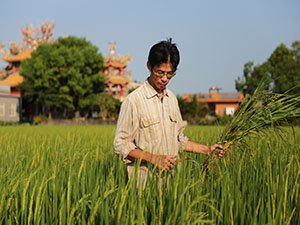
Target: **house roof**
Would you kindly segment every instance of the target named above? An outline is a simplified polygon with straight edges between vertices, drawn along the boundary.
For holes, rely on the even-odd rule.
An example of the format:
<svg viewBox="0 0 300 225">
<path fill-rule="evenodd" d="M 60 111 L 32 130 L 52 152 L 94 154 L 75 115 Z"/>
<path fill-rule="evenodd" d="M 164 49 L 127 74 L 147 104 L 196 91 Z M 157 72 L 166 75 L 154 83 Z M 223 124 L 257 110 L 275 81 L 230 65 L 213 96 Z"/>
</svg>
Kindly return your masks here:
<svg viewBox="0 0 300 225">
<path fill-rule="evenodd" d="M 205 103 L 241 103 L 244 97 L 242 93 L 216 93 L 214 94 L 196 94 L 198 102 Z M 188 101 L 192 101 L 194 94 L 183 94 L 182 98 Z"/>
<path fill-rule="evenodd" d="M 19 62 L 25 59 L 31 58 L 31 52 L 34 50 L 29 49 L 25 49 L 24 51 L 18 54 L 13 56 L 1 58 L 5 61 L 8 62 Z"/>
<path fill-rule="evenodd" d="M 9 76 L 3 80 L 0 81 L 0 84 L 7 84 L 11 86 L 11 87 L 15 87 L 22 83 L 24 79 L 24 77 L 18 74 L 14 74 Z"/>
</svg>

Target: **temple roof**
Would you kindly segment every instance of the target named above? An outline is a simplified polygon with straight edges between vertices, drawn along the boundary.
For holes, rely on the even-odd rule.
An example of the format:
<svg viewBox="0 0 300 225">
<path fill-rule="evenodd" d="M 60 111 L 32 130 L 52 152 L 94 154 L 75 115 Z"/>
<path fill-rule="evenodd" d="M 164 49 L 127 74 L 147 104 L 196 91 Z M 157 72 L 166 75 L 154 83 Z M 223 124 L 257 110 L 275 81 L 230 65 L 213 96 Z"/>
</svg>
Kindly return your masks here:
<svg viewBox="0 0 300 225">
<path fill-rule="evenodd" d="M 9 76 L 3 80 L 0 81 L 0 84 L 7 84 L 11 86 L 11 87 L 15 87 L 22 83 L 24 79 L 24 77 L 18 74 L 14 74 Z"/>
<path fill-rule="evenodd" d="M 126 63 L 122 63 L 116 60 L 108 60 L 110 61 L 106 61 L 104 64 L 104 67 L 109 67 L 111 65 L 112 67 L 119 68 L 123 68 L 127 67 L 127 64 Z"/>
<path fill-rule="evenodd" d="M 126 79 L 122 77 L 118 76 L 112 76 L 114 77 L 110 77 L 108 80 L 108 82 L 111 82 L 115 84 L 121 84 L 128 83 L 130 82 Z"/>
<path fill-rule="evenodd" d="M 34 50 L 29 49 L 25 49 L 24 51 L 18 54 L 13 56 L 1 58 L 5 61 L 8 62 L 19 62 L 25 59 L 31 58 L 31 52 Z"/>
</svg>

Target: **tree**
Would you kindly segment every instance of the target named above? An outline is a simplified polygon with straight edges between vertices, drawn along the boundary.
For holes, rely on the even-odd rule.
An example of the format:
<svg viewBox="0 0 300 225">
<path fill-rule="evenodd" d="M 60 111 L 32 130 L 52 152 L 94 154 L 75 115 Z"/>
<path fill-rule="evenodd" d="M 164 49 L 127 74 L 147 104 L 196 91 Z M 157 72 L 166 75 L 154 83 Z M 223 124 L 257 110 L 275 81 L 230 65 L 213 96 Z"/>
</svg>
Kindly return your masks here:
<svg viewBox="0 0 300 225">
<path fill-rule="evenodd" d="M 279 45 L 275 50 L 270 57 L 268 61 L 270 62 L 271 67 L 270 71 L 271 73 L 271 77 L 274 82 L 274 92 L 283 93 L 289 90 L 299 84 L 300 84 L 299 53 L 300 55 L 299 46 L 297 53 L 297 42 L 293 42 L 294 49 L 289 49 L 283 44 Z M 299 93 L 300 88 L 292 90 L 295 94 Z M 298 44 L 299 45 L 299 41 Z"/>
<path fill-rule="evenodd" d="M 244 65 L 243 78 L 239 77 L 235 82 L 236 90 L 244 93 L 245 94 L 252 94 L 258 85 L 263 79 L 264 83 L 265 89 L 272 90 L 279 93 L 283 93 L 291 89 L 291 93 L 298 94 L 300 93 L 300 89 L 295 87 L 300 84 L 300 41 L 295 41 L 292 45 L 292 49 L 288 49 L 284 44 L 281 44 L 276 48 L 267 61 L 262 64 L 253 67 L 254 63 L 253 62 L 249 62 Z"/>
<path fill-rule="evenodd" d="M 207 104 L 201 103 L 198 100 L 197 95 L 193 95 L 192 97 L 192 101 L 188 102 L 184 99 L 181 96 L 177 95 L 177 98 L 180 110 L 183 117 L 183 119 L 188 120 L 190 124 L 196 124 L 198 123 L 200 119 L 205 117 L 209 111 L 209 108 Z"/>
<path fill-rule="evenodd" d="M 101 92 L 105 89 L 105 79 L 102 73 L 103 63 L 103 58 L 97 47 L 92 45 L 92 43 L 85 40 L 86 38 L 68 37 L 66 38 L 59 38 L 56 42 L 50 43 L 45 43 L 40 45 L 37 50 L 32 52 L 32 58 L 22 61 L 21 66 L 21 73 L 24 77 L 24 81 L 19 87 L 23 97 L 26 102 L 33 102 L 47 109 L 48 113 L 53 109 L 63 111 L 65 116 L 67 110 L 79 111 L 85 115 L 94 105 L 98 104 L 97 99 L 97 94 Z"/>
<path fill-rule="evenodd" d="M 197 95 L 193 95 L 192 97 L 192 101 L 190 102 L 189 102 L 188 106 L 189 104 L 190 113 L 192 117 L 194 120 L 198 120 L 198 115 L 200 110 L 200 106 L 198 101 L 197 99 Z"/>
<path fill-rule="evenodd" d="M 116 119 L 119 113 L 121 102 L 110 94 L 106 92 L 104 92 L 100 94 L 99 93 L 98 98 L 99 114 L 100 118 L 104 121 L 108 119 L 108 118 L 112 119 Z"/>
<path fill-rule="evenodd" d="M 252 61 L 248 62 L 244 65 L 243 75 L 243 78 L 238 77 L 238 78 L 235 82 L 236 90 L 246 95 L 247 94 L 252 94 L 260 82 L 263 80 L 265 83 L 264 82 L 265 89 L 270 89 L 271 87 L 271 81 L 269 72 L 270 68 L 270 66 L 269 62 L 266 62 L 261 65 L 256 65 L 258 66 L 253 67 L 254 63 Z"/>
<path fill-rule="evenodd" d="M 186 119 L 187 115 L 189 112 L 188 102 L 183 99 L 181 95 L 177 95 L 178 105 L 180 109 L 183 119 Z"/>
</svg>

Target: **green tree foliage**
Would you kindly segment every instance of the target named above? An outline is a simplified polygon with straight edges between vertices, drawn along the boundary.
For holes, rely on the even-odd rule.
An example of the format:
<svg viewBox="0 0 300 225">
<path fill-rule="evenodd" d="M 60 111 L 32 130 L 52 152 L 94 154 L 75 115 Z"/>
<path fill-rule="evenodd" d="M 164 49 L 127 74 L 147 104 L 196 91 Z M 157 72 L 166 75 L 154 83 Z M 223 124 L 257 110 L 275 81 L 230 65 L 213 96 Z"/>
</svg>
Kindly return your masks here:
<svg viewBox="0 0 300 225">
<path fill-rule="evenodd" d="M 197 95 L 193 95 L 192 100 L 193 101 L 187 101 L 180 96 L 178 94 L 177 98 L 180 110 L 184 120 L 186 120 L 191 124 L 198 124 L 198 123 L 200 119 L 205 117 L 209 111 L 208 105 L 206 104 L 200 103 L 198 100 Z"/>
<path fill-rule="evenodd" d="M 269 60 L 271 67 L 271 76 L 274 81 L 274 91 L 279 93 L 283 93 L 287 91 L 300 83 L 300 74 L 299 63 L 300 65 L 299 56 L 300 52 L 298 46 L 298 53 L 297 48 L 293 49 L 289 49 L 283 44 L 279 45 L 270 57 Z M 293 46 L 297 47 L 297 42 L 293 42 Z M 300 89 L 296 89 L 299 90 L 295 93 L 299 92 Z M 299 41 L 298 44 L 299 47 Z M 295 56 L 298 55 L 298 57 Z"/>
<path fill-rule="evenodd" d="M 251 61 L 247 62 L 244 66 L 243 74 L 243 78 L 237 77 L 239 78 L 235 81 L 236 89 L 236 90 L 245 94 L 249 93 L 249 94 L 254 92 L 261 80 L 264 80 L 265 82 L 264 86 L 266 89 L 270 89 L 271 85 L 271 79 L 269 71 L 270 67 L 270 66 L 269 62 L 266 62 L 261 65 L 253 66 L 255 64 Z"/>
<path fill-rule="evenodd" d="M 21 73 L 24 77 L 24 81 L 19 87 L 21 91 L 22 95 L 26 102 L 34 103 L 46 108 L 48 112 L 54 109 L 62 111 L 71 110 L 78 111 L 85 113 L 98 104 L 97 99 L 97 95 L 105 89 L 105 79 L 102 73 L 103 63 L 103 58 L 97 47 L 92 45 L 92 43 L 85 40 L 85 38 L 69 37 L 65 38 L 59 38 L 56 42 L 43 44 L 38 47 L 37 50 L 32 52 L 32 58 L 22 61 L 21 66 Z"/>
<path fill-rule="evenodd" d="M 97 100 L 99 108 L 99 115 L 100 119 L 104 121 L 108 119 L 112 120 L 116 120 L 119 113 L 120 108 L 121 104 L 120 100 L 117 99 L 110 94 L 106 92 L 102 92 L 104 93 L 99 94 Z"/>
<path fill-rule="evenodd" d="M 289 90 L 292 90 L 289 92 L 296 94 L 300 94 L 300 87 L 294 88 L 300 84 L 300 41 L 295 41 L 292 45 L 292 49 L 288 49 L 284 44 L 281 44 L 276 48 L 267 61 L 260 65 L 254 66 L 254 62 L 247 62 L 244 66 L 243 77 L 239 77 L 235 82 L 236 90 L 241 92 L 245 94 L 252 94 L 258 85 L 262 80 L 265 81 L 264 87 L 275 92 L 279 93 L 283 93 Z"/>
<path fill-rule="evenodd" d="M 187 114 L 189 110 L 188 106 L 188 102 L 183 99 L 181 95 L 177 95 L 177 99 L 180 110 L 183 117 L 185 120 L 185 115 Z"/>
</svg>

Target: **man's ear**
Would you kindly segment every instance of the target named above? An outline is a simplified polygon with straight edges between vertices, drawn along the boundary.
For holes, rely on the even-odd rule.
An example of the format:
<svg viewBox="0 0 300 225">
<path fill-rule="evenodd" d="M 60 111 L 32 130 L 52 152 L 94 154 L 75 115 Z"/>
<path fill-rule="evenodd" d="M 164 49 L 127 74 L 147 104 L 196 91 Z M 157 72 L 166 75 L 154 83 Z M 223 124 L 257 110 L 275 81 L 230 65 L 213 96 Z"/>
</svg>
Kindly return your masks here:
<svg viewBox="0 0 300 225">
<path fill-rule="evenodd" d="M 151 66 L 149 60 L 147 63 L 147 67 L 150 72 L 151 72 Z"/>
</svg>

